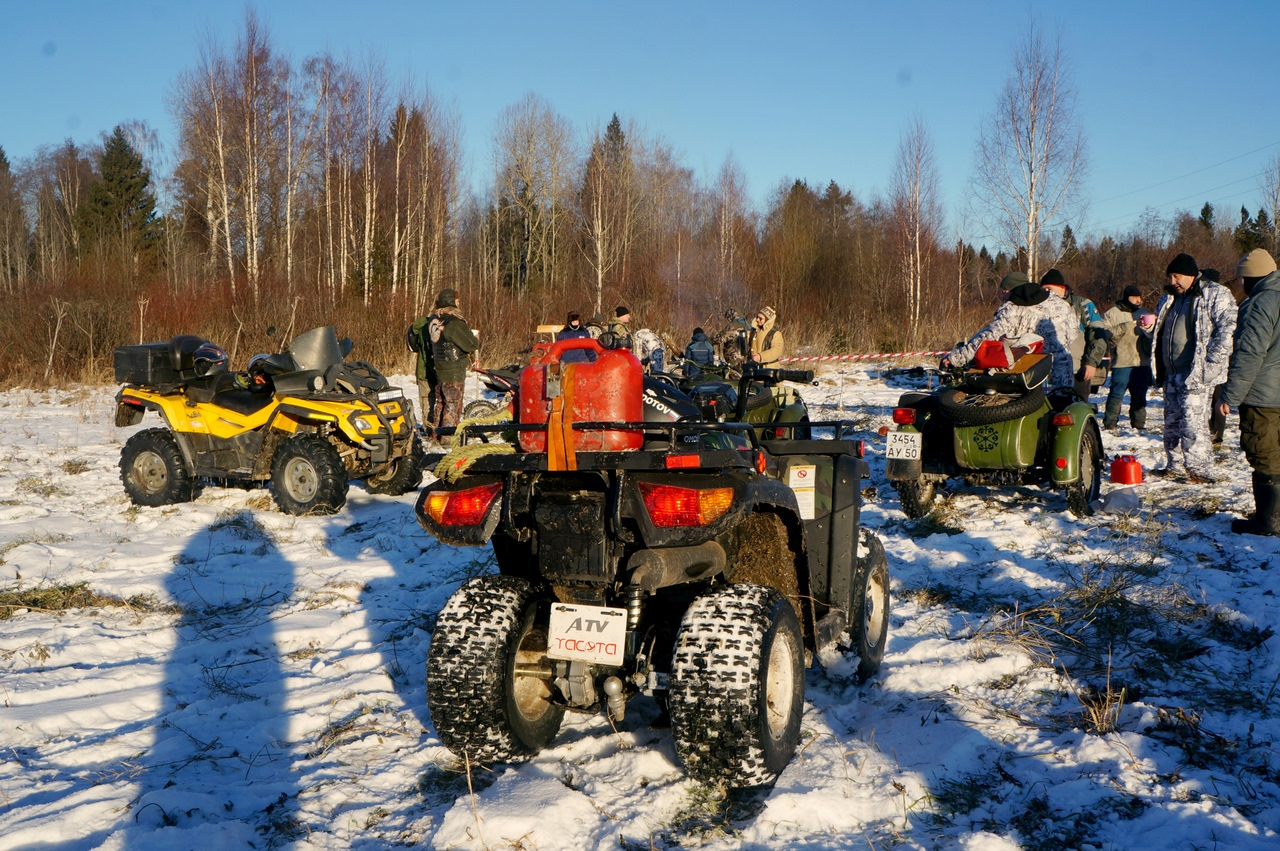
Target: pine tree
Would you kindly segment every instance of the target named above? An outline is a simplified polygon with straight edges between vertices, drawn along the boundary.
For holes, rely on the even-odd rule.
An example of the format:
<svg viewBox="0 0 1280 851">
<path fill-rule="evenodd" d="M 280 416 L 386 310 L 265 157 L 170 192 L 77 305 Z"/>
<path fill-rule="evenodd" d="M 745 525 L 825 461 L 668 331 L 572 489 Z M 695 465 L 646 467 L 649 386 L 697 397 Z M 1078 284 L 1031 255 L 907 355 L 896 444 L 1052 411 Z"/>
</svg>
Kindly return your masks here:
<svg viewBox="0 0 1280 851">
<path fill-rule="evenodd" d="M 99 179 L 90 187 L 87 198 L 78 209 L 78 223 L 85 249 L 99 251 L 102 256 L 113 258 L 128 265 L 137 273 L 155 261 L 160 243 L 160 225 L 156 213 L 156 199 L 151 187 L 151 176 L 142 159 L 129 142 L 121 127 L 117 126 L 105 142 L 99 165 Z"/>
<path fill-rule="evenodd" d="M 1069 224 L 1066 224 L 1063 229 L 1060 244 L 1061 263 L 1070 263 L 1078 254 L 1078 248 L 1074 234 Z"/>
<path fill-rule="evenodd" d="M 1257 220 L 1251 217 L 1246 207 L 1241 207 L 1241 221 L 1233 233 L 1233 240 L 1238 250 L 1243 254 L 1262 246 L 1264 241 Z M 1259 217 L 1265 217 L 1265 211 L 1259 211 Z M 1269 230 L 1269 221 L 1266 226 Z"/>
<path fill-rule="evenodd" d="M 1214 209 L 1210 203 L 1206 201 L 1202 208 L 1199 218 L 1199 222 L 1207 231 L 1212 232 L 1214 228 Z"/>
</svg>

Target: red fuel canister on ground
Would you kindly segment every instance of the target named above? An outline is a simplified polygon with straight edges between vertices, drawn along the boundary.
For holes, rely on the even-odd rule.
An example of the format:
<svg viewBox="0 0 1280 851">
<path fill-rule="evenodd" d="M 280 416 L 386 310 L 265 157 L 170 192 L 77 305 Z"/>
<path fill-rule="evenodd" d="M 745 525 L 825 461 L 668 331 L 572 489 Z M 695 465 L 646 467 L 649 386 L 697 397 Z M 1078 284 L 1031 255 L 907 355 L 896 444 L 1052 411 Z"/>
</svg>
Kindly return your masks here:
<svg viewBox="0 0 1280 851">
<path fill-rule="evenodd" d="M 1112 460 L 1110 471 L 1110 479 L 1113 484 L 1122 484 L 1129 485 L 1141 483 L 1143 479 L 1143 474 L 1140 462 L 1132 455 L 1121 455 Z"/>
<path fill-rule="evenodd" d="M 643 404 L 642 366 L 633 353 L 625 349 L 605 349 L 593 338 L 559 340 L 546 349 L 537 347 L 532 362 L 520 372 L 519 419 L 520 424 L 547 424 L 554 398 L 570 388 L 572 422 L 640 422 L 644 421 Z M 645 437 L 641 432 L 620 429 L 580 430 L 574 428 L 574 447 L 575 451 L 619 451 L 641 449 Z M 545 432 L 521 431 L 519 440 L 522 450 L 532 452 L 546 452 L 547 436 Z M 561 357 L 566 351 L 582 349 L 595 353 L 595 360 L 561 363 Z"/>
</svg>

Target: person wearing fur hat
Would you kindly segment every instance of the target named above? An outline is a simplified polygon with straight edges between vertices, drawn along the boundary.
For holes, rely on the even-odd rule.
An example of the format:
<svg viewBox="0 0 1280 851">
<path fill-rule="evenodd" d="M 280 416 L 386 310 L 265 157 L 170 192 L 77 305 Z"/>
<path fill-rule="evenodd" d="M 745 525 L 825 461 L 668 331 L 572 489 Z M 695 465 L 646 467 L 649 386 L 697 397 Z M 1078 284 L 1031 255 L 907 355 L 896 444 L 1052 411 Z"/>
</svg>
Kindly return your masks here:
<svg viewBox="0 0 1280 851">
<path fill-rule="evenodd" d="M 1117 428 L 1125 394 L 1130 395 L 1129 420 L 1134 429 L 1143 430 L 1146 424 L 1147 392 L 1151 384 L 1150 358 L 1151 340 L 1140 324 L 1142 315 L 1155 316 L 1144 309 L 1142 291 L 1136 286 L 1131 285 L 1124 288 L 1120 298 L 1103 316 L 1103 324 L 1110 333 L 1113 353 L 1109 393 L 1105 403 L 1103 427 L 1111 432 Z"/>
<path fill-rule="evenodd" d="M 1240 305 L 1226 382 L 1218 412 L 1226 417 L 1233 405 L 1239 408 L 1241 446 L 1253 471 L 1252 480 L 1255 503 L 1255 512 L 1242 520 L 1233 521 L 1232 530 L 1239 533 L 1280 536 L 1280 274 L 1273 256 L 1261 249 L 1254 249 L 1239 260 L 1235 273 L 1243 284 L 1246 298 Z"/>
<path fill-rule="evenodd" d="M 1063 299 L 1054 297 L 1038 283 L 1030 281 L 1024 273 L 1014 272 L 1003 277 L 1001 285 L 1005 302 L 997 310 L 993 319 L 967 342 L 957 346 L 941 359 L 942 369 L 948 369 L 951 365 L 964 366 L 971 361 L 983 341 L 1019 337 L 1025 334 L 1036 334 L 1043 338 L 1043 352 L 1052 356 L 1052 371 L 1046 383 L 1048 387 L 1072 387 L 1073 371 L 1070 350 L 1078 333 L 1078 322 L 1074 313 Z"/>
<path fill-rule="evenodd" d="M 1163 440 L 1166 457 L 1166 466 L 1155 474 L 1178 478 L 1191 483 L 1213 482 L 1211 444 L 1209 432 L 1209 407 L 1214 387 L 1226 377 L 1236 322 L 1236 302 L 1228 288 L 1202 278 L 1194 257 L 1179 252 L 1167 266 L 1168 286 L 1157 307 L 1153 332 L 1154 348 L 1153 365 L 1165 399 Z"/>
<path fill-rule="evenodd" d="M 758 311 L 752 323 L 749 342 L 750 360 L 763 367 L 775 368 L 779 366 L 779 359 L 783 356 L 784 344 L 782 333 L 776 326 L 776 310 L 770 306 L 765 306 Z"/>
<path fill-rule="evenodd" d="M 1089 299 L 1072 292 L 1060 270 L 1051 267 L 1041 278 L 1040 284 L 1054 296 L 1064 300 L 1077 316 L 1079 331 L 1071 350 L 1075 379 L 1073 383 L 1078 396 L 1087 401 L 1096 386 L 1100 386 L 1105 377 L 1104 371 L 1100 369 L 1106 356 L 1110 335 L 1095 304 Z"/>
</svg>

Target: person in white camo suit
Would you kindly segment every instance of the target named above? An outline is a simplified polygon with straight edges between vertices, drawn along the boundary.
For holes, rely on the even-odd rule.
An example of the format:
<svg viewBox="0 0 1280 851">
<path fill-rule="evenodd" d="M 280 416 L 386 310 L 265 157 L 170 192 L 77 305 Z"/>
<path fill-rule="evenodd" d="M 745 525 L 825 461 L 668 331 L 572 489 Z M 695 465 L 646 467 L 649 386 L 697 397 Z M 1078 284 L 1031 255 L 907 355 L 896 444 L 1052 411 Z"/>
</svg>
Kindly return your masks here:
<svg viewBox="0 0 1280 851">
<path fill-rule="evenodd" d="M 1079 331 L 1079 321 L 1071 307 L 1063 299 L 1051 297 L 1050 293 L 1021 272 L 1013 272 L 1002 278 L 1001 287 L 1007 300 L 997 310 L 994 318 L 966 343 L 958 345 L 941 360 L 944 370 L 952 364 L 963 366 L 973 359 L 982 341 L 1015 338 L 1031 332 L 1043 338 L 1043 352 L 1052 356 L 1052 371 L 1046 387 L 1072 387 L 1074 382 L 1071 348 Z"/>
<path fill-rule="evenodd" d="M 1156 378 L 1164 393 L 1164 421 L 1163 440 L 1166 456 L 1165 467 L 1155 473 L 1199 484 L 1213 481 L 1211 440 L 1208 423 L 1211 398 L 1215 386 L 1226 381 L 1237 317 L 1237 304 L 1229 289 L 1201 277 L 1194 257 L 1180 252 L 1166 268 L 1169 284 L 1157 307 L 1157 316 L 1153 332 Z"/>
</svg>

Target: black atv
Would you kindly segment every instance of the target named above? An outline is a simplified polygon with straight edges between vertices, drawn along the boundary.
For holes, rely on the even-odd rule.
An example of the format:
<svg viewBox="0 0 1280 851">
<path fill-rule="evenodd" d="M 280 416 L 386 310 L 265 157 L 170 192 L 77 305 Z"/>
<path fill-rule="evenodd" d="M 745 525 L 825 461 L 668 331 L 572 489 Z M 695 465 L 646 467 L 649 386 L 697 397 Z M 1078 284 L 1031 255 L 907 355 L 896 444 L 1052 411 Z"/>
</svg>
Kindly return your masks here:
<svg viewBox="0 0 1280 851">
<path fill-rule="evenodd" d="M 545 452 L 480 453 L 459 476 L 431 484 L 415 507 L 422 527 L 444 544 L 493 547 L 500 573 L 468 580 L 447 602 L 436 621 L 427 662 L 427 706 L 444 746 L 475 763 L 526 760 L 553 742 L 566 711 L 605 713 L 622 723 L 629 698 L 650 695 L 668 710 L 678 758 L 693 777 L 738 788 L 771 783 L 787 765 L 799 740 L 806 670 L 812 658 L 845 649 L 857 655 L 857 679 L 872 677 L 882 662 L 888 629 L 889 575 L 883 547 L 875 535 L 859 526 L 861 480 L 868 475 L 861 442 L 847 439 L 848 423 L 824 423 L 834 440 L 762 439 L 750 424 L 688 421 L 664 423 L 573 423 L 573 429 L 642 430 L 644 449 L 608 452 L 575 451 L 569 464 Z M 545 424 L 461 427 L 451 456 L 462 458 L 484 429 L 546 430 Z"/>
</svg>

